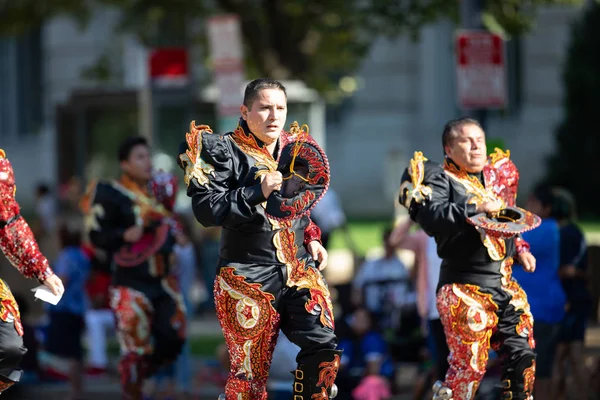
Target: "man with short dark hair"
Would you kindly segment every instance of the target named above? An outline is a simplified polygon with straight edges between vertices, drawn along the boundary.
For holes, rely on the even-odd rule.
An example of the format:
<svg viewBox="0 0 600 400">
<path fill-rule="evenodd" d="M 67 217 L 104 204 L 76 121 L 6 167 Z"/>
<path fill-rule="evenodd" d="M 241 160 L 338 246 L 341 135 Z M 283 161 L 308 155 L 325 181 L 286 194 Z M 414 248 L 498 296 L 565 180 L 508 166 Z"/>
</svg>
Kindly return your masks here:
<svg viewBox="0 0 600 400">
<path fill-rule="evenodd" d="M 515 206 L 518 172 L 506 154 L 498 149 L 488 158 L 484 131 L 478 122 L 469 118 L 462 118 L 446 123 L 442 136 L 445 158 L 443 166 L 428 161 L 420 152 L 416 152 L 402 178 L 400 201 L 409 211 L 411 218 L 418 223 L 429 236 L 435 237 L 439 256 L 443 260 L 440 271 L 437 296 L 437 305 L 450 351 L 449 369 L 444 382 L 438 382 L 434 387 L 434 400 L 472 400 L 485 373 L 490 348 L 496 349 L 504 358 L 502 382 L 504 399 L 532 400 L 535 373 L 535 359 L 533 335 L 533 321 L 525 293 L 512 277 L 513 260 L 517 261 L 528 271 L 535 270 L 535 259 L 529 251 L 529 247 L 519 235 L 506 238 L 492 234 L 482 226 L 470 225 L 467 220 L 475 215 L 496 214 L 506 206 Z"/>
<path fill-rule="evenodd" d="M 231 367 L 223 398 L 233 400 L 240 398 L 256 400 L 267 398 L 266 385 L 273 351 L 280 328 L 291 341 L 300 347 L 294 385 L 294 400 L 331 399 L 336 393 L 334 382 L 339 365 L 341 351 L 336 350 L 337 341 L 334 331 L 333 311 L 329 291 L 320 270 L 326 266 L 327 253 L 320 242 L 320 230 L 310 220 L 309 211 L 324 194 L 329 183 L 329 168 L 326 157 L 306 131 L 294 123 L 289 133 L 283 130 L 287 113 L 287 100 L 284 85 L 272 79 L 257 79 L 246 86 L 239 124 L 235 131 L 223 135 L 213 134 L 209 126 L 197 126 L 192 122 L 179 156 L 180 165 L 185 171 L 185 181 L 196 218 L 204 226 L 222 226 L 221 249 L 214 289 L 216 308 L 228 347 Z"/>
<path fill-rule="evenodd" d="M 118 154 L 122 174 L 119 180 L 113 181 L 93 182 L 81 204 L 86 217 L 86 227 L 92 244 L 111 255 L 113 267 L 112 286 L 110 290 L 110 303 L 117 321 L 117 332 L 121 347 L 121 357 L 119 368 L 124 399 L 140 400 L 142 396 L 142 386 L 144 379 L 150 376 L 162 365 L 175 360 L 179 354 L 185 340 L 185 308 L 176 278 L 170 271 L 173 254 L 174 237 L 171 230 L 171 211 L 158 201 L 150 190 L 150 183 L 153 178 L 153 171 L 150 148 L 143 137 L 128 137 L 119 145 Z"/>
</svg>

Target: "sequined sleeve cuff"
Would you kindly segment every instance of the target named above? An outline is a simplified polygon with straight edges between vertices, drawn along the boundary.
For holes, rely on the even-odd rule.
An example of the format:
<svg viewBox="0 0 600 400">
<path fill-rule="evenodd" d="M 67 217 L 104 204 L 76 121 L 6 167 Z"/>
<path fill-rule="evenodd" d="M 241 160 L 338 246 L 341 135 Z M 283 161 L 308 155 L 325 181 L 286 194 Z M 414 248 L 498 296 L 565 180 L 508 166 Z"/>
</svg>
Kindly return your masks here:
<svg viewBox="0 0 600 400">
<path fill-rule="evenodd" d="M 304 231 L 304 245 L 307 246 L 310 242 L 315 241 L 319 241 L 317 242 L 322 243 L 321 240 L 321 231 L 319 227 L 313 222 L 311 221 Z"/>
<path fill-rule="evenodd" d="M 518 255 L 522 254 L 526 252 L 530 252 L 530 245 L 521 237 L 519 236 L 515 238 L 515 245 L 517 252 Z"/>
<path fill-rule="evenodd" d="M 53 274 L 46 257 L 41 253 L 32 231 L 23 217 L 18 215 L 8 221 L 0 230 L 0 247 L 11 264 L 21 272 L 26 278 L 37 278 L 38 280 L 43 281 Z"/>
</svg>

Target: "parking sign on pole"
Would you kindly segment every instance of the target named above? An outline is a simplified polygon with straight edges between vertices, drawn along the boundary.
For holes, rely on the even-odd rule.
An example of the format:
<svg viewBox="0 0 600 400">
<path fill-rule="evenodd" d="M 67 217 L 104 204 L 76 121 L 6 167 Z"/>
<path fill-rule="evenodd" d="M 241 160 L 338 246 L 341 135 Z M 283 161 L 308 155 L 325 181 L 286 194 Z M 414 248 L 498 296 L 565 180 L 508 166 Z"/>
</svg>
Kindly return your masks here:
<svg viewBox="0 0 600 400">
<path fill-rule="evenodd" d="M 226 131 L 234 129 L 239 115 L 239 107 L 242 101 L 241 88 L 245 78 L 243 58 L 243 47 L 241 38 L 239 17 L 233 14 L 215 16 L 208 20 L 208 32 L 210 53 L 214 71 L 214 80 L 219 90 L 219 95 L 217 107 L 219 119 L 219 130 Z"/>
<path fill-rule="evenodd" d="M 462 109 L 491 109 L 504 108 L 507 104 L 507 97 L 505 63 L 505 50 L 503 37 L 486 31 L 474 30 L 465 30 L 458 33 L 456 37 L 457 86 L 458 105 Z"/>
</svg>

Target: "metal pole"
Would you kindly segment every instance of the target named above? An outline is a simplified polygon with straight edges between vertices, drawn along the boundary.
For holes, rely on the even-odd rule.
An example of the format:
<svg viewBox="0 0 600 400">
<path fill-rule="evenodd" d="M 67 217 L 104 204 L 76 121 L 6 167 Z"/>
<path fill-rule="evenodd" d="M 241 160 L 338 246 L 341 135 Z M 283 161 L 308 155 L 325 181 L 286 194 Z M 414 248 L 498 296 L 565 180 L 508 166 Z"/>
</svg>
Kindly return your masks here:
<svg viewBox="0 0 600 400">
<path fill-rule="evenodd" d="M 87 144 L 86 119 L 86 109 L 82 107 L 77 107 L 75 110 L 75 118 L 76 122 L 75 126 L 76 144 L 76 149 L 77 149 L 75 157 L 76 167 L 76 176 L 79 176 L 84 186 L 87 185 L 86 163 L 86 160 L 90 155 Z"/>
<path fill-rule="evenodd" d="M 138 94 L 138 117 L 139 135 L 146 138 L 151 146 L 153 142 L 153 113 L 152 84 L 148 80 L 139 91 Z"/>
<path fill-rule="evenodd" d="M 460 10 L 461 14 L 461 24 L 464 29 L 484 29 L 482 18 L 483 5 L 485 0 L 461 0 Z M 474 110 L 464 110 L 464 113 L 474 118 L 479 121 L 484 131 L 486 130 L 488 111 L 487 109 L 476 109 Z"/>
</svg>

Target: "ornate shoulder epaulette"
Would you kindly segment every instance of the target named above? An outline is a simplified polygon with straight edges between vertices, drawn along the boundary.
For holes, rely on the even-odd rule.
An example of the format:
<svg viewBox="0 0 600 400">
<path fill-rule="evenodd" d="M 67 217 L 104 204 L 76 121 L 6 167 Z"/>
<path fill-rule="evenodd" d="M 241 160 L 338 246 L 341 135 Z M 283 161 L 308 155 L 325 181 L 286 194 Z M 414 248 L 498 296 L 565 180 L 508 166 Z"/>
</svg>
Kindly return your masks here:
<svg viewBox="0 0 600 400">
<path fill-rule="evenodd" d="M 519 173 L 517 167 L 510 158 L 510 151 L 508 150 L 505 152 L 498 148 L 495 148 L 495 152 L 489 155 L 489 161 L 485 166 L 483 171 L 486 183 L 486 187 L 488 187 L 509 206 L 513 206 L 516 204 L 517 188 L 518 190 Z"/>
<path fill-rule="evenodd" d="M 184 182 L 188 187 L 192 178 L 196 178 L 199 185 L 208 185 L 209 182 L 208 175 L 214 174 L 214 167 L 203 160 L 201 157 L 202 145 L 203 147 L 202 138 L 203 133 L 213 134 L 213 130 L 207 125 L 195 125 L 195 121 L 190 122 L 190 132 L 186 133 L 186 138 L 187 150 L 183 153 L 179 155 L 180 160 L 185 169 Z"/>
<path fill-rule="evenodd" d="M 509 159 L 510 157 L 510 150 L 506 150 L 506 152 L 505 152 L 501 149 L 496 147 L 493 154 L 492 152 L 489 157 L 492 164 L 495 164 L 500 161 L 505 159 Z"/>
<path fill-rule="evenodd" d="M 412 159 L 411 159 L 407 170 L 410 180 L 407 179 L 402 182 L 400 189 L 400 194 L 403 199 L 403 205 L 409 209 L 413 199 L 417 204 L 421 204 L 431 199 L 432 194 L 432 190 L 429 186 L 423 185 L 423 182 L 425 174 L 425 167 L 424 163 L 428 159 L 423 156 L 422 152 L 416 151 Z"/>
<path fill-rule="evenodd" d="M 6 155 L 4 150 L 2 149 L 0 149 L 0 159 L 2 159 L 6 158 Z"/>
</svg>

